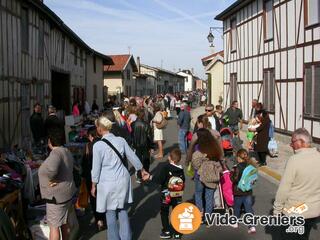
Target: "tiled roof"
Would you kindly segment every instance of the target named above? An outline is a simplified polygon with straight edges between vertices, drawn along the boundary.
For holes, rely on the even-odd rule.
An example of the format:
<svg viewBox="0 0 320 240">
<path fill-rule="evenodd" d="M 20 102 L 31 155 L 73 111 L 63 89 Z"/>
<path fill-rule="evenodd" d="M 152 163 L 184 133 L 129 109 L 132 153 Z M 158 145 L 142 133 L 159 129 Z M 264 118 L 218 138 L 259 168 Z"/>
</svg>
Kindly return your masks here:
<svg viewBox="0 0 320 240">
<path fill-rule="evenodd" d="M 112 60 L 114 64 L 115 65 L 110 65 L 104 66 L 104 71 L 113 72 L 118 72 L 124 70 L 129 61 L 132 57 L 132 55 L 126 54 L 122 55 L 109 55 L 109 56 Z"/>
<path fill-rule="evenodd" d="M 216 56 L 219 55 L 223 57 L 224 57 L 224 52 L 222 49 L 222 51 L 214 53 L 208 56 L 201 59 L 202 61 L 202 62 L 212 59 Z"/>
</svg>

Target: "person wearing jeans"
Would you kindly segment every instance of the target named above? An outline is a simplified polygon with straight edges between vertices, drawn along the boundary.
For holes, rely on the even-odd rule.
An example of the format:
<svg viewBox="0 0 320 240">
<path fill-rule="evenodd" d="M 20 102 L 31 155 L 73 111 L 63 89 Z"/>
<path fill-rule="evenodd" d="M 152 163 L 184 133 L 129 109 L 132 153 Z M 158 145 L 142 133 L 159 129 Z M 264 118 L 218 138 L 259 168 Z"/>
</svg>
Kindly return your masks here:
<svg viewBox="0 0 320 240">
<path fill-rule="evenodd" d="M 126 209 L 119 209 L 115 210 L 107 210 L 106 215 L 107 222 L 108 228 L 107 235 L 108 239 L 114 240 L 131 239 L 131 234 L 132 236 L 130 225 L 128 214 Z M 121 223 L 118 228 L 117 215 L 118 217 L 119 223 Z"/>
<path fill-rule="evenodd" d="M 200 211 L 204 213 L 203 216 L 205 216 L 205 213 L 212 213 L 212 212 L 214 208 L 214 197 L 215 189 L 209 188 L 205 186 L 204 185 L 201 181 L 200 182 L 199 176 L 196 172 L 194 180 L 195 184 L 195 201 L 196 205 Z M 204 200 L 203 197 L 203 193 L 204 195 Z"/>
<path fill-rule="evenodd" d="M 179 131 L 178 139 L 179 141 L 179 147 L 182 153 L 185 154 L 186 154 L 187 150 L 187 146 L 186 137 L 187 133 L 189 130 L 190 129 L 191 115 L 189 111 L 187 111 L 187 104 L 185 103 L 184 102 L 181 106 L 181 111 L 179 114 L 177 122 L 180 128 Z"/>
<path fill-rule="evenodd" d="M 92 185 L 91 192 L 92 196 L 97 198 L 96 203 L 96 208 L 97 212 L 102 213 L 106 212 L 108 230 L 107 231 L 108 239 L 113 240 L 132 240 L 130 225 L 126 207 L 133 202 L 131 178 L 127 168 L 126 169 L 124 157 L 133 165 L 136 171 L 140 170 L 143 178 L 146 174 L 146 173 L 139 159 L 129 146 L 124 138 L 117 137 L 110 132 L 113 124 L 107 117 L 102 116 L 96 121 L 97 133 L 103 138 L 93 145 L 93 158 L 91 175 L 92 177 Z"/>
</svg>

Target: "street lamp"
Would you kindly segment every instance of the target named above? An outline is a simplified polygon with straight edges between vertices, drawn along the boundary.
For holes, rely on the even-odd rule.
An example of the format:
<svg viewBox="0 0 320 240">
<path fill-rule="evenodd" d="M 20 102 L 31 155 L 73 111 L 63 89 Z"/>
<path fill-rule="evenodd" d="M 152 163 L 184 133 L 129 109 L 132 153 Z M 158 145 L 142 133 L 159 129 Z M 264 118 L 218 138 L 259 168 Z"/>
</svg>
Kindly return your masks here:
<svg viewBox="0 0 320 240">
<path fill-rule="evenodd" d="M 213 43 L 215 36 L 214 38 L 213 31 L 217 31 L 220 35 L 222 33 L 223 29 L 222 27 L 210 27 L 208 36 L 207 37 L 208 42 L 210 43 L 210 47 L 213 47 Z"/>
<path fill-rule="evenodd" d="M 209 44 L 210 42 L 210 47 L 213 47 L 214 36 L 211 31 L 210 31 L 207 37 Z"/>
<path fill-rule="evenodd" d="M 213 43 L 214 39 L 213 31 L 215 31 L 222 35 L 223 31 L 223 28 L 221 27 L 210 27 L 208 37 L 207 35 L 207 39 L 210 44 L 210 47 L 213 54 L 214 52 L 214 47 Z M 211 103 L 211 93 L 212 77 L 210 73 L 207 73 L 207 92 L 207 103 Z"/>
</svg>

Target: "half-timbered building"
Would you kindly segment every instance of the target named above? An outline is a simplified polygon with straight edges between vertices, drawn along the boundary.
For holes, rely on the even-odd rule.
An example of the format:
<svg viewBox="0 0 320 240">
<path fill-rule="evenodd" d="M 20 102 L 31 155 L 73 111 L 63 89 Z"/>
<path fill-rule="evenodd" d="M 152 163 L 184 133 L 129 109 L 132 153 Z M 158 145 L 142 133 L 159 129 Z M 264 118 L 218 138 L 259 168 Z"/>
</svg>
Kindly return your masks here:
<svg viewBox="0 0 320 240">
<path fill-rule="evenodd" d="M 231 101 L 238 100 L 247 120 L 250 115 L 252 99 L 258 99 L 269 112 L 272 120 L 277 130 L 288 134 L 300 127 L 304 127 L 310 131 L 315 140 L 320 140 L 320 5 L 320 0 L 238 0 L 214 19 L 223 21 L 224 35 L 224 98 L 227 106 Z"/>
<path fill-rule="evenodd" d="M 90 103 L 95 97 L 102 105 L 103 83 L 103 65 L 112 63 L 110 58 L 93 50 L 70 29 L 65 25 L 63 21 L 40 0 L 0 0 L 0 7 L 0 124 L 0 147 L 9 146 L 15 143 L 30 143 L 30 135 L 29 118 L 33 109 L 32 107 L 37 101 L 44 106 L 52 104 L 59 110 L 63 110 L 66 114 L 70 113 L 72 102 L 76 100 L 84 101 L 87 93 Z"/>
</svg>

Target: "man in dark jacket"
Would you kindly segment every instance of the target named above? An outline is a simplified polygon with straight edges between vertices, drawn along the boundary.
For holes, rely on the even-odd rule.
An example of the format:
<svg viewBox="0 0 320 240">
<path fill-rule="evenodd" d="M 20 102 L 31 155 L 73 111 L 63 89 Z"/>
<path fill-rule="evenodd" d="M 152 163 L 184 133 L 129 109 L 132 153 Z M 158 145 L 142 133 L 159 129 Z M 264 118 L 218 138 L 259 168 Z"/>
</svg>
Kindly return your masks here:
<svg viewBox="0 0 320 240">
<path fill-rule="evenodd" d="M 47 137 L 53 132 L 59 131 L 62 133 L 63 133 L 64 138 L 65 139 L 65 136 L 64 122 L 59 119 L 56 114 L 56 109 L 54 106 L 50 105 L 48 109 L 48 114 L 49 114 L 45 121 L 44 125 L 45 129 L 45 136 Z M 64 140 L 64 142 L 66 141 Z"/>
<path fill-rule="evenodd" d="M 143 119 L 144 119 L 145 111 L 141 109 L 137 112 L 138 117 L 136 121 L 132 123 L 131 128 L 132 126 L 132 131 L 131 135 L 132 137 L 133 147 L 136 151 L 136 154 L 139 158 L 143 165 L 143 168 L 148 172 L 149 172 L 150 164 L 150 149 L 152 148 L 152 144 L 153 140 L 152 131 L 150 125 L 146 123 Z"/>
<path fill-rule="evenodd" d="M 45 137 L 44 121 L 41 114 L 42 110 L 41 105 L 38 103 L 37 102 L 34 106 L 34 111 L 31 117 L 30 118 L 30 126 L 34 142 L 37 146 Z"/>
<path fill-rule="evenodd" d="M 189 111 L 187 111 L 187 104 L 185 103 L 184 102 L 181 106 L 181 111 L 179 114 L 177 122 L 180 128 L 179 129 L 179 138 L 178 136 L 179 143 L 179 147 L 182 153 L 185 154 L 187 150 L 187 146 L 186 137 L 187 133 L 189 130 L 190 129 L 191 115 Z"/>
</svg>

